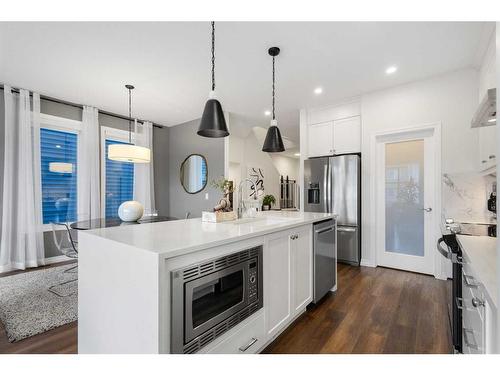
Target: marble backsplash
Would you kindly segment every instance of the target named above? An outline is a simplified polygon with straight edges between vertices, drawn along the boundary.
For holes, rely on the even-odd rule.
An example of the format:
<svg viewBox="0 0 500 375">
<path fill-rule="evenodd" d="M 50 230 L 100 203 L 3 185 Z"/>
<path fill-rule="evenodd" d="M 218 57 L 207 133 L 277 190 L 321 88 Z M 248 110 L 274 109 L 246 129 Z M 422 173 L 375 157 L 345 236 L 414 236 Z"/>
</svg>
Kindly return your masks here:
<svg viewBox="0 0 500 375">
<path fill-rule="evenodd" d="M 487 201 L 491 193 L 493 184 L 497 179 L 492 176 L 484 176 L 472 173 L 454 174 L 448 174 L 444 173 L 442 177 L 442 204 L 444 217 L 448 218 L 452 218 L 458 221 L 483 222 L 489 222 L 496 221 L 493 214 L 487 210 Z"/>
</svg>

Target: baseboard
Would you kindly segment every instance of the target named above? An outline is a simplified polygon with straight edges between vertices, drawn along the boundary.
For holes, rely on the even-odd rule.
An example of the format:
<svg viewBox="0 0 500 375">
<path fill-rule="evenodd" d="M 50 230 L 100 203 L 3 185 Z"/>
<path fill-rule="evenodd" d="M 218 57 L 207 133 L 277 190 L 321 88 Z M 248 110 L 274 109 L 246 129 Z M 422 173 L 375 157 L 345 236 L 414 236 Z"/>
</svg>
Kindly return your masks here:
<svg viewBox="0 0 500 375">
<path fill-rule="evenodd" d="M 58 256 L 46 258 L 44 260 L 45 265 L 68 261 L 73 259 L 74 258 L 70 258 L 64 255 L 59 255 L 61 256 Z"/>
<path fill-rule="evenodd" d="M 74 259 L 68 257 L 64 255 L 49 257 L 42 260 L 38 260 L 36 266 L 29 263 L 23 266 L 18 264 L 0 267 L 0 274 L 1 274 L 13 271 L 22 270 L 32 269 L 40 267 L 51 264 L 63 262 L 68 261 Z"/>
<path fill-rule="evenodd" d="M 360 264 L 360 266 L 371 267 L 376 267 L 377 265 L 370 260 L 365 259 L 361 259 Z"/>
</svg>

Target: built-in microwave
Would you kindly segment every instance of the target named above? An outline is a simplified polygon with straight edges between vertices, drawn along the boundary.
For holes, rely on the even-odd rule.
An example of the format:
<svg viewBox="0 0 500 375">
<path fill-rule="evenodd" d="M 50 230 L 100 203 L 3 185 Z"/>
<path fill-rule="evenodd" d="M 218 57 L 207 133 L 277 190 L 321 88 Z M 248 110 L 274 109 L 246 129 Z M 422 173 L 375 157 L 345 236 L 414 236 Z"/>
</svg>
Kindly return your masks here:
<svg viewBox="0 0 500 375">
<path fill-rule="evenodd" d="M 171 278 L 171 353 L 194 353 L 236 325 L 261 308 L 263 304 L 262 281 L 262 245 L 253 248 L 172 271 Z"/>
</svg>

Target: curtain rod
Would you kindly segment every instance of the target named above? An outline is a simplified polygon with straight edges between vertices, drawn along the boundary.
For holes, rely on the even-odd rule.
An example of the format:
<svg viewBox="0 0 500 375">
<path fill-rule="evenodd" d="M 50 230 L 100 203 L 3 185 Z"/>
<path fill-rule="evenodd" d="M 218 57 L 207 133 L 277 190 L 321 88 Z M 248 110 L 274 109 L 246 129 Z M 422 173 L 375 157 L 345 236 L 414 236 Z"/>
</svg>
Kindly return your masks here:
<svg viewBox="0 0 500 375">
<path fill-rule="evenodd" d="M 40 98 L 43 100 L 56 103 L 65 105 L 81 109 L 83 109 L 83 105 L 78 104 L 71 102 L 58 99 L 40 94 Z M 105 115 L 128 121 L 129 119 L 128 117 L 113 113 L 108 111 L 98 110 L 99 113 Z M 11 92 L 19 94 L 19 90 L 11 87 Z M 157 128 L 163 128 L 163 126 L 159 124 L 153 123 L 153 126 Z M 0 88 L 1 90 L 5 90 L 4 85 L 1 83 Z M 137 122 L 142 123 L 146 122 L 143 120 L 137 119 Z M 32 93 L 29 94 L 32 96 Z M 130 119 L 133 121 L 134 119 Z"/>
</svg>

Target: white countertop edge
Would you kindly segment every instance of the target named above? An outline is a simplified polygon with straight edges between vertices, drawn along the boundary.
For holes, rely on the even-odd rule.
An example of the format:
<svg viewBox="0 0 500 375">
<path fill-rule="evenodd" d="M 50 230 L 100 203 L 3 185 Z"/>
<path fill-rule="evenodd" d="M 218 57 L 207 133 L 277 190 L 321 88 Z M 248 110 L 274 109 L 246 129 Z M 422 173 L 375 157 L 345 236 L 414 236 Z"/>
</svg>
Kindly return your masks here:
<svg viewBox="0 0 500 375">
<path fill-rule="evenodd" d="M 263 227 L 257 231 L 224 239 L 211 241 L 206 243 L 184 247 L 177 247 L 172 249 L 160 251 L 154 251 L 150 249 L 114 239 L 102 235 L 103 229 L 81 231 L 85 235 L 96 236 L 109 241 L 132 247 L 157 256 L 162 259 L 168 259 L 178 257 L 219 246 L 225 245 L 266 235 L 277 232 L 288 230 L 293 228 L 311 224 L 335 218 L 339 215 L 323 213 L 324 217 L 310 218 L 290 218 L 291 223 L 281 223 L 278 225 L 273 225 L 269 228 Z M 139 224 L 142 226 L 149 225 L 147 226 L 169 223 L 167 222 L 156 222 L 158 223 Z M 202 224 L 225 225 L 232 225 L 224 221 L 223 223 L 204 223 Z M 121 227 L 113 227 L 104 229 L 108 231 Z M 190 220 L 198 220 L 202 223 L 200 218 L 189 219 Z"/>
</svg>

